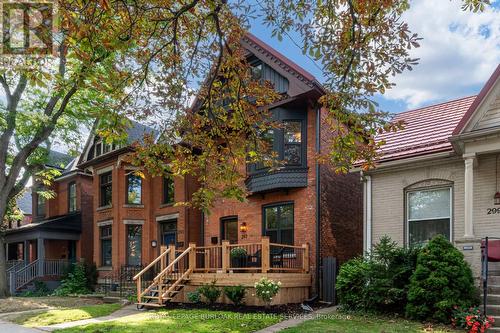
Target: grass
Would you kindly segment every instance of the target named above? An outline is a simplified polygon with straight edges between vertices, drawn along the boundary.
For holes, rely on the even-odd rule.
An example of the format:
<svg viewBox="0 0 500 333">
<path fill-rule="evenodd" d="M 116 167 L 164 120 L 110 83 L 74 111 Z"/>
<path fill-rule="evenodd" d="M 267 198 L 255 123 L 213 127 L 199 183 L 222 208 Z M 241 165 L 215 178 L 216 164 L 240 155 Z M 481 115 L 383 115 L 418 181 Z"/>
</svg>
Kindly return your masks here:
<svg viewBox="0 0 500 333">
<path fill-rule="evenodd" d="M 410 321 L 400 318 L 393 318 L 393 319 L 375 316 L 350 315 L 339 313 L 334 313 L 330 315 L 324 315 L 319 319 L 309 320 L 296 327 L 283 330 L 282 333 L 303 333 L 311 332 L 334 333 L 425 333 L 431 332 L 434 333 L 459 332 L 463 331 L 456 331 L 444 326 L 438 325 L 422 324 L 418 322 Z"/>
<path fill-rule="evenodd" d="M 23 314 L 12 319 L 13 322 L 29 327 L 34 327 L 47 326 L 61 323 L 106 316 L 122 307 L 120 304 L 101 304 L 99 305 L 91 305 L 74 308 L 59 309 L 49 310 L 43 313 L 29 314 Z"/>
<path fill-rule="evenodd" d="M 193 332 L 220 333 L 224 332 L 239 333 L 253 332 L 274 324 L 284 319 L 281 315 L 252 314 L 246 314 L 226 311 L 194 310 L 174 309 L 176 310 L 169 310 L 149 311 L 121 318 L 111 322 L 107 322 L 99 324 L 93 324 L 60 330 L 56 331 L 59 333 L 78 332 L 90 333 L 91 332 L 102 332 L 111 333 L 115 332 L 124 333 L 169 333 L 189 333 Z"/>
<path fill-rule="evenodd" d="M 74 297 L 59 297 L 49 296 L 47 297 L 12 297 L 0 300 L 0 313 L 4 313 L 17 312 L 38 309 L 45 309 L 50 307 L 63 308 L 69 308 L 78 307 L 86 305 L 91 305 L 102 304 L 102 300 L 90 298 Z"/>
</svg>

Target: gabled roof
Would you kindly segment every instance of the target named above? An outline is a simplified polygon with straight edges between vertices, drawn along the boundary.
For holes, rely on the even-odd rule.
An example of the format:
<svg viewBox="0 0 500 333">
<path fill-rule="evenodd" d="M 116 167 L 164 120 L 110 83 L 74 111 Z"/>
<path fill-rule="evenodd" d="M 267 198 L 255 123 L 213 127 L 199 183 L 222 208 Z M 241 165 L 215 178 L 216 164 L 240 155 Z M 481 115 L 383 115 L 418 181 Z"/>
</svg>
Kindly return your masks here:
<svg viewBox="0 0 500 333">
<path fill-rule="evenodd" d="M 316 90 L 322 94 L 324 94 L 325 90 L 312 74 L 291 60 L 268 44 L 258 38 L 250 33 L 248 31 L 242 39 L 242 44 L 247 50 L 284 76 L 288 78 L 290 82 L 290 87 L 288 93 L 291 97 L 305 93 L 311 90 Z"/>
<path fill-rule="evenodd" d="M 382 156 L 379 160 L 381 162 L 412 157 L 439 152 L 453 151 L 453 149 L 449 139 L 454 130 L 476 99 L 476 96 L 470 96 L 446 102 L 400 113 L 395 116 L 394 121 L 404 121 L 405 125 L 405 129 L 395 132 L 387 133 L 377 136 L 377 141 L 385 140 L 386 144 L 382 146 L 381 150 Z"/>
<path fill-rule="evenodd" d="M 49 167 L 54 167 L 62 170 L 66 168 L 74 158 L 74 157 L 65 153 L 59 152 L 54 150 L 50 150 L 48 153 L 47 161 L 46 161 L 45 165 Z"/>
<path fill-rule="evenodd" d="M 453 135 L 458 135 L 462 132 L 469 122 L 475 112 L 481 104 L 495 84 L 495 83 L 500 76 L 500 64 L 499 64 L 484 86 L 475 100 L 470 106 L 464 116 L 457 125 L 452 134 Z"/>
</svg>

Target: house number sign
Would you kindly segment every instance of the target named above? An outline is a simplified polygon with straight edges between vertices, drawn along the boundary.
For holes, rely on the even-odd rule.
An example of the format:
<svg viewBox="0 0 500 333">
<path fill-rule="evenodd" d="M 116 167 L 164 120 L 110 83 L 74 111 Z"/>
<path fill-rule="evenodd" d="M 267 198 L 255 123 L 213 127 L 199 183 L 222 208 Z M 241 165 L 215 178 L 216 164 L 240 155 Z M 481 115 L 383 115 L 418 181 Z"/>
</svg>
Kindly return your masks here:
<svg viewBox="0 0 500 333">
<path fill-rule="evenodd" d="M 498 214 L 500 214 L 500 208 L 487 208 L 487 215 Z"/>
</svg>

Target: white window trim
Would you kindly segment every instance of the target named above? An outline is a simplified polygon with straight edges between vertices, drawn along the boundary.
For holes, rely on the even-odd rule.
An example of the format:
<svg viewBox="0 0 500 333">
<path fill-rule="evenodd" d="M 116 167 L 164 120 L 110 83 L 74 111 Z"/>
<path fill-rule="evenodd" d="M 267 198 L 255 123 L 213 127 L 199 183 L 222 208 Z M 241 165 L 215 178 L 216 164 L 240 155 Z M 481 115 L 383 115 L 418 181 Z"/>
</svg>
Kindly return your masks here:
<svg viewBox="0 0 500 333">
<path fill-rule="evenodd" d="M 97 222 L 97 226 L 100 227 L 111 225 L 113 224 L 113 220 L 111 219 L 112 220 L 107 220 L 99 222 Z"/>
<path fill-rule="evenodd" d="M 449 218 L 450 224 L 450 230 L 449 241 L 452 242 L 453 240 L 453 186 L 436 186 L 438 187 L 420 188 L 412 189 L 406 191 L 405 196 L 405 209 L 406 213 L 405 220 L 405 242 L 406 246 L 410 246 L 409 229 L 409 223 L 412 221 L 418 221 L 435 220 Z M 409 194 L 416 192 L 422 192 L 431 191 L 442 190 L 445 189 L 449 190 L 450 196 L 450 211 L 449 216 L 443 217 L 439 217 L 423 219 L 410 219 L 409 216 L 410 209 L 409 208 Z"/>
</svg>

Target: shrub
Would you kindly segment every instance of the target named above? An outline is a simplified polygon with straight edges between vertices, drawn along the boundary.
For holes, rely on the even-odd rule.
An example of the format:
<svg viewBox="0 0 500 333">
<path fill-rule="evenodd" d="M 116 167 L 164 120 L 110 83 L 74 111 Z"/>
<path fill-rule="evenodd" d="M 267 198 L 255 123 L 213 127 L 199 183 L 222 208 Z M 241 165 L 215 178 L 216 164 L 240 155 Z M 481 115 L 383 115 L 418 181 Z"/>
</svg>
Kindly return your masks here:
<svg viewBox="0 0 500 333">
<path fill-rule="evenodd" d="M 350 260 L 342 265 L 339 272 L 336 283 L 336 287 L 339 303 L 343 307 L 352 310 L 360 310 L 365 308 L 365 289 L 367 281 L 367 277 L 366 273 L 370 264 L 361 257 Z"/>
<path fill-rule="evenodd" d="M 234 247 L 230 252 L 231 259 L 232 258 L 238 258 L 247 256 L 247 252 L 244 248 L 240 247 Z"/>
<path fill-rule="evenodd" d="M 265 277 L 263 277 L 257 282 L 256 282 L 254 286 L 256 290 L 256 296 L 261 299 L 265 302 L 267 307 L 271 303 L 272 299 L 279 291 L 281 287 L 281 282 L 276 282 Z"/>
<path fill-rule="evenodd" d="M 87 286 L 88 282 L 87 277 L 85 273 L 85 268 L 83 263 L 75 263 L 72 271 L 68 273 L 66 278 L 61 281 L 61 285 L 53 293 L 58 296 L 65 296 L 71 294 L 85 294 L 90 292 Z"/>
<path fill-rule="evenodd" d="M 346 309 L 380 313 L 397 312 L 405 308 L 411 276 L 415 268 L 417 259 L 418 249 L 405 249 L 400 247 L 388 237 L 384 236 L 378 244 L 374 245 L 373 249 L 369 256 L 356 258 L 342 265 L 340 269 L 336 284 L 340 305 Z"/>
<path fill-rule="evenodd" d="M 194 303 L 198 303 L 201 302 L 201 296 L 199 291 L 197 290 L 190 292 L 187 293 L 187 298 L 190 302 Z"/>
<path fill-rule="evenodd" d="M 411 248 L 407 249 L 400 247 L 388 237 L 386 236 L 381 238 L 380 242 L 374 246 L 369 259 L 369 263 L 366 274 L 367 280 L 364 297 L 367 310 L 382 313 L 389 313 L 400 312 L 404 309 L 407 302 L 408 292 L 411 277 L 415 269 L 419 250 Z"/>
<path fill-rule="evenodd" d="M 244 286 L 238 285 L 236 286 L 225 286 L 223 290 L 224 290 L 224 294 L 232 301 L 234 305 L 238 306 L 242 304 L 243 302 L 244 296 L 245 298 L 246 289 Z"/>
<path fill-rule="evenodd" d="M 443 236 L 439 235 L 432 239 L 420 252 L 418 256 L 416 270 L 412 276 L 408 296 L 408 302 L 406 306 L 406 315 L 412 319 L 425 320 L 433 320 L 449 324 L 452 310 L 455 305 L 461 307 L 468 307 L 477 304 L 478 301 L 471 270 L 469 266 L 464 260 L 463 254 L 457 249 Z"/>
<path fill-rule="evenodd" d="M 453 327 L 459 327 L 465 329 L 467 332 L 472 333 L 484 332 L 491 327 L 494 322 L 493 317 L 484 315 L 478 307 L 462 308 L 455 306 L 452 316 L 451 320 Z"/>
<path fill-rule="evenodd" d="M 34 282 L 34 290 L 29 290 L 25 291 L 20 294 L 21 297 L 41 297 L 46 296 L 50 294 L 50 291 L 45 282 L 36 280 Z"/>
<path fill-rule="evenodd" d="M 215 303 L 220 296 L 221 294 L 221 290 L 217 287 L 215 285 L 216 281 L 214 280 L 209 284 L 205 284 L 200 287 L 197 289 L 200 294 L 205 297 L 205 298 L 209 304 L 211 304 Z"/>
</svg>

